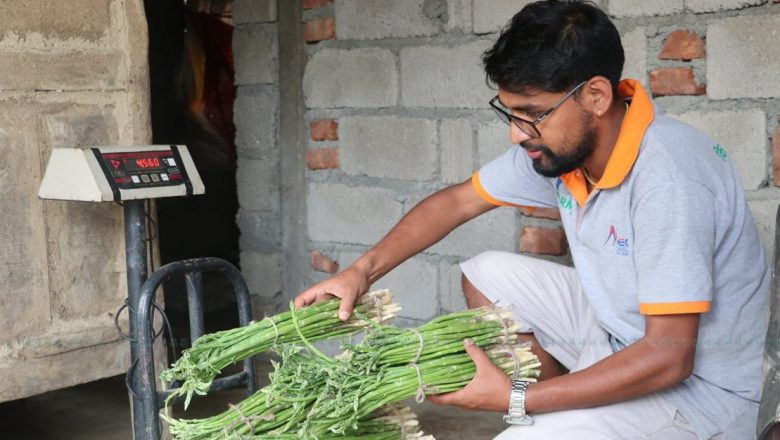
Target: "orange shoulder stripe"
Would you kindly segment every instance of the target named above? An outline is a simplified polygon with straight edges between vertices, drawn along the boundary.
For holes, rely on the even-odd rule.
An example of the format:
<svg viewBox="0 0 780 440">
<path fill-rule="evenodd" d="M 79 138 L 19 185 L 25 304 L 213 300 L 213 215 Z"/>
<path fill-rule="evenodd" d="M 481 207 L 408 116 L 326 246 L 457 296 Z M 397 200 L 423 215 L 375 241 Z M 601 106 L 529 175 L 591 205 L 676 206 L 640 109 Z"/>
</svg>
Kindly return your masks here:
<svg viewBox="0 0 780 440">
<path fill-rule="evenodd" d="M 705 313 L 711 310 L 711 301 L 694 301 L 690 302 L 681 302 L 659 303 L 640 303 L 639 308 L 641 314 L 646 315 L 684 314 L 687 313 Z"/>
<path fill-rule="evenodd" d="M 512 206 L 514 207 L 519 206 L 509 203 L 500 201 L 491 196 L 484 188 L 481 183 L 479 179 L 479 173 L 477 170 L 472 176 L 472 185 L 476 191 L 483 199 L 492 204 L 498 206 Z"/>
</svg>

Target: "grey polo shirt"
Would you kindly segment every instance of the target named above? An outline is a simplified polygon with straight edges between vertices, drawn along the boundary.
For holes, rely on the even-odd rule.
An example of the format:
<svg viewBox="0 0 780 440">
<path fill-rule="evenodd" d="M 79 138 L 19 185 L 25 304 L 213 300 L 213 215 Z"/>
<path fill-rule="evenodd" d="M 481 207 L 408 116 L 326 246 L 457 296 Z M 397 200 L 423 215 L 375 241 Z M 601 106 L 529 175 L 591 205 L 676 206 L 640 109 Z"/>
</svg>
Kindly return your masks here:
<svg viewBox="0 0 780 440">
<path fill-rule="evenodd" d="M 577 170 L 557 178 L 544 178 L 533 171 L 530 159 L 521 147 L 515 146 L 473 175 L 474 189 L 493 204 L 539 207 L 558 207 L 576 269 L 585 294 L 600 324 L 610 335 L 614 352 L 645 336 L 645 315 L 685 313 L 702 313 L 693 375 L 665 393 L 703 440 L 723 431 L 727 438 L 752 438 L 761 391 L 763 347 L 768 320 L 768 297 L 771 272 L 737 172 L 724 147 L 692 127 L 662 115 L 641 86 L 634 80 L 623 80 L 618 90 L 632 102 L 603 176 L 589 194 L 583 175 Z"/>
</svg>

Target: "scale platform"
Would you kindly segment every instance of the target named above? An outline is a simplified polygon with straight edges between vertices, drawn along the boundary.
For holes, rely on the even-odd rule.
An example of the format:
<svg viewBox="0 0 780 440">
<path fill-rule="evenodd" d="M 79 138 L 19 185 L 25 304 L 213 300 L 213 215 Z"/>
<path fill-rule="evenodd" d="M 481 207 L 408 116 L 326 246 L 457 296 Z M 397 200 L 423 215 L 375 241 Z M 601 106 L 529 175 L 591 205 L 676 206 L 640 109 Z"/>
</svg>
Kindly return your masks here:
<svg viewBox="0 0 780 440">
<path fill-rule="evenodd" d="M 40 198 L 46 199 L 101 202 L 146 199 L 204 194 L 205 188 L 203 183 L 186 146 L 180 145 L 152 145 L 140 146 L 77 148 L 53 148 L 38 194 Z"/>
</svg>

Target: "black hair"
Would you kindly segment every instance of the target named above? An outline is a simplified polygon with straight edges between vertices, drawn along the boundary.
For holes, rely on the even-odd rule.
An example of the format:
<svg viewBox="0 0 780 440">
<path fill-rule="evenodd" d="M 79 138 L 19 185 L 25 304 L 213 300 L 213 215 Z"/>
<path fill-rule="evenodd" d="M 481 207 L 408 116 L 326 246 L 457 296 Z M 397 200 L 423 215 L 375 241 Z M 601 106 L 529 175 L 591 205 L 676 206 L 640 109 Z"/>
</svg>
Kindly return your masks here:
<svg viewBox="0 0 780 440">
<path fill-rule="evenodd" d="M 483 61 L 488 81 L 503 89 L 515 93 L 524 93 L 531 89 L 537 89 L 549 92 L 562 92 L 597 75 L 606 77 L 611 83 L 615 97 L 622 72 L 624 61 L 624 53 L 619 33 L 606 14 L 592 3 L 574 0 L 545 0 L 529 4 L 516 14 L 502 31 L 495 45 L 483 54 Z"/>
</svg>

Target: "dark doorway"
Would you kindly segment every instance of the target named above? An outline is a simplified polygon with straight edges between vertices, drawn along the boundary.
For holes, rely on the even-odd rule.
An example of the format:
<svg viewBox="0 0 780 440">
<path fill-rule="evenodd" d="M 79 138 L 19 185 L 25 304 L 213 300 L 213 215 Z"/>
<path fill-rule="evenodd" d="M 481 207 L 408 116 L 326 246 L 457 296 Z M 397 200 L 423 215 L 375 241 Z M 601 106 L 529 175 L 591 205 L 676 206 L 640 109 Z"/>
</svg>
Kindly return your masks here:
<svg viewBox="0 0 780 440">
<path fill-rule="evenodd" d="M 239 231 L 235 221 L 238 205 L 235 176 L 236 166 L 235 127 L 233 123 L 233 105 L 235 94 L 232 48 L 232 0 L 144 0 L 149 29 L 149 49 L 153 142 L 157 144 L 186 144 L 206 187 L 206 195 L 186 198 L 166 198 L 157 200 L 160 259 L 163 263 L 198 257 L 219 257 L 239 266 Z M 222 276 L 204 276 L 204 300 L 206 316 L 206 332 L 238 325 L 234 294 Z M 165 309 L 174 327 L 174 336 L 178 351 L 189 345 L 187 306 L 183 281 L 177 280 L 165 284 Z"/>
</svg>

